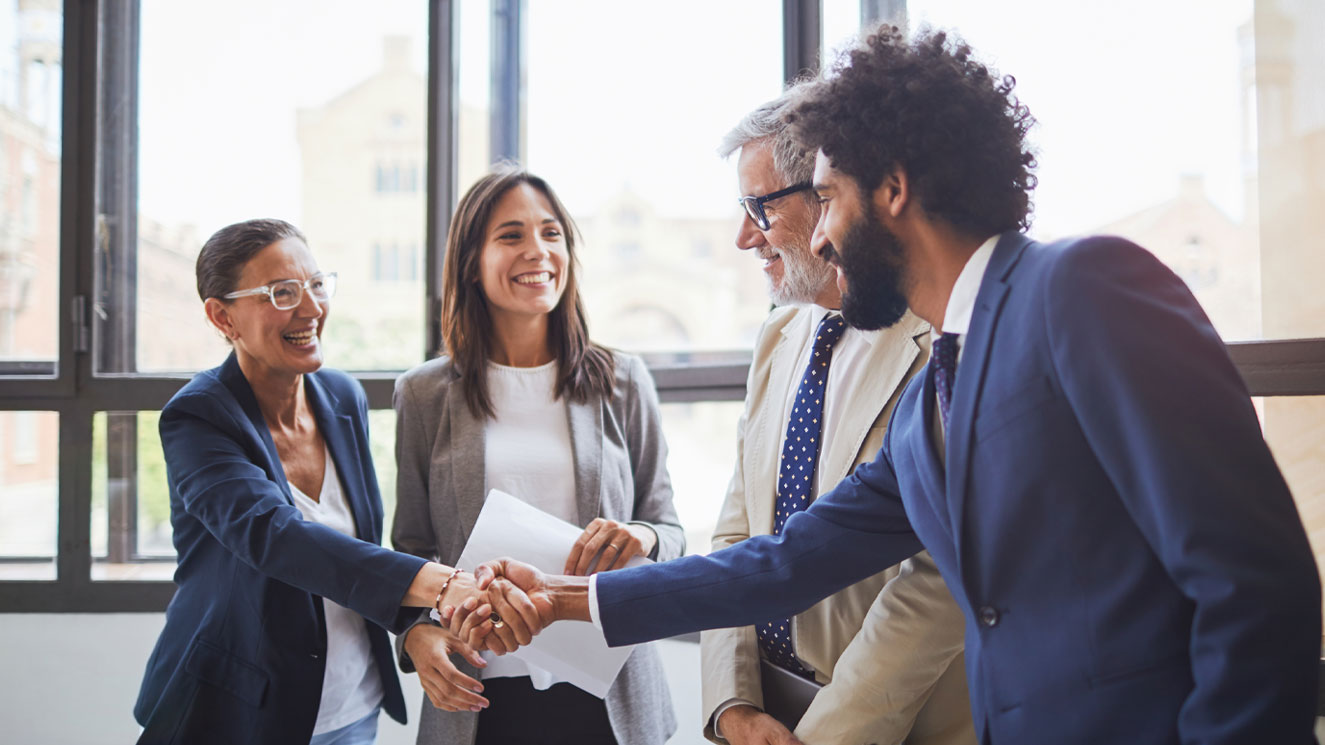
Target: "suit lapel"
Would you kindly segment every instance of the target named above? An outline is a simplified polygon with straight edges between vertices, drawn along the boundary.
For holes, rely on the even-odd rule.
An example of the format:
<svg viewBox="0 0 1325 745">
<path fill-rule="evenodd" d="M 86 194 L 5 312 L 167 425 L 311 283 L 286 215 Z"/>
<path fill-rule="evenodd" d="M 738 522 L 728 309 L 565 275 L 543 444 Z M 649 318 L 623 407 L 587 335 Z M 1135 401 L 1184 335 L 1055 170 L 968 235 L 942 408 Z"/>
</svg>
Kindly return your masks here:
<svg viewBox="0 0 1325 745">
<path fill-rule="evenodd" d="M 913 337 L 925 327 L 924 321 L 909 313 L 902 322 L 869 337 L 870 350 L 863 366 L 862 379 L 838 382 L 851 386 L 850 397 L 856 405 L 836 409 L 843 414 L 841 420 L 833 424 L 832 437 L 824 436 L 821 441 L 822 449 L 818 466 L 824 486 L 823 493 L 848 475 L 873 424 L 903 380 L 920 351 Z"/>
<path fill-rule="evenodd" d="M 381 539 L 376 535 L 368 501 L 368 490 L 361 465 L 362 461 L 358 446 L 353 436 L 353 423 L 350 416 L 338 413 L 338 399 L 313 375 L 306 375 L 304 379 L 310 405 L 343 486 L 343 491 L 350 506 L 355 520 L 358 538 L 376 543 Z"/>
<path fill-rule="evenodd" d="M 447 409 L 449 420 L 450 494 L 455 503 L 462 532 L 466 542 L 478 518 L 486 497 L 485 431 L 484 422 L 472 413 L 464 395 L 463 379 L 457 379 L 447 387 Z"/>
<path fill-rule="evenodd" d="M 763 394 L 766 404 L 760 407 L 759 420 L 749 431 L 755 434 L 744 445 L 748 453 L 753 451 L 756 467 L 746 474 L 750 478 L 746 491 L 747 509 L 751 517 L 751 529 L 771 534 L 774 526 L 775 499 L 770 499 L 768 495 L 776 495 L 783 439 L 787 425 L 788 390 L 799 382 L 797 369 L 802 344 L 807 338 L 807 327 L 812 321 L 812 314 L 807 310 L 801 310 L 794 321 L 784 326 L 770 358 L 769 372 Z"/>
<path fill-rule="evenodd" d="M 588 402 L 567 401 L 567 413 L 574 459 L 574 468 L 577 499 L 577 511 L 582 527 L 600 515 L 600 491 L 603 449 L 603 417 L 601 401 L 593 396 Z"/>
<path fill-rule="evenodd" d="M 1009 289 L 1007 277 L 1029 240 L 1018 233 L 1007 233 L 1001 237 L 994 250 L 979 289 L 955 378 L 946 442 L 947 499 L 959 567 L 961 562 L 963 520 L 967 490 L 970 449 L 973 427 L 998 317 Z"/>
<path fill-rule="evenodd" d="M 293 497 L 282 465 L 268 426 L 261 412 L 252 389 L 238 364 L 236 355 L 233 350 L 218 372 L 218 377 L 238 403 L 246 419 L 255 432 L 266 453 L 268 460 L 268 469 L 273 475 L 287 502 L 293 505 Z"/>
</svg>

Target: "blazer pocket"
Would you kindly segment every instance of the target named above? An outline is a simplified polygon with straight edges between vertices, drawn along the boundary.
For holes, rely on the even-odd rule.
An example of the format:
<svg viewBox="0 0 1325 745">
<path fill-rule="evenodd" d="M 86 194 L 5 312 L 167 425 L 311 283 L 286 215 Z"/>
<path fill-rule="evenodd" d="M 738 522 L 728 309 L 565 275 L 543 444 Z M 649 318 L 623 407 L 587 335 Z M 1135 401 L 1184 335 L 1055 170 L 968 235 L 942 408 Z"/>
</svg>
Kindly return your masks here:
<svg viewBox="0 0 1325 745">
<path fill-rule="evenodd" d="M 185 664 L 185 670 L 200 680 L 229 693 L 252 706 L 260 708 L 263 704 L 268 684 L 268 675 L 259 668 L 232 655 L 220 647 L 202 639 L 195 639 Z"/>
<path fill-rule="evenodd" d="M 1047 376 L 1038 375 L 1025 385 L 1002 397 L 990 406 L 983 406 L 977 414 L 974 426 L 975 441 L 979 442 L 1023 416 L 1039 408 L 1055 398 L 1056 394 Z"/>
</svg>

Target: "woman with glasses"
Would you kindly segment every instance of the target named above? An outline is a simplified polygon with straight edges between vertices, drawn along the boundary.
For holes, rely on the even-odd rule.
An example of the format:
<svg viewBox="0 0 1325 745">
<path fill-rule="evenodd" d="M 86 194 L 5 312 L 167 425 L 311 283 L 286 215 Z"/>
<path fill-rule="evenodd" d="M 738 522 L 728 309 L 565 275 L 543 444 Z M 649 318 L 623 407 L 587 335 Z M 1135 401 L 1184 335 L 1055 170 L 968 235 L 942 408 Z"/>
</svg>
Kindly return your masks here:
<svg viewBox="0 0 1325 745">
<path fill-rule="evenodd" d="M 398 482 L 392 538 L 395 548 L 425 558 L 454 562 L 460 556 L 490 489 L 500 489 L 584 529 L 563 571 L 578 574 L 621 567 L 636 556 L 670 560 L 684 552 L 684 537 L 674 510 L 656 390 L 640 359 L 611 351 L 591 342 L 577 286 L 575 227 L 548 183 L 513 166 L 500 166 L 477 182 L 459 202 L 449 231 L 444 265 L 442 326 L 447 355 L 408 371 L 396 384 Z M 447 655 L 482 617 L 483 608 L 459 610 L 447 628 L 421 621 L 400 638 L 402 670 L 417 670 L 426 695 L 417 742 L 423 745 L 601 743 L 662 744 L 675 731 L 675 719 L 660 659 L 649 645 L 634 650 L 603 700 L 515 658 L 491 656 L 459 666 Z M 481 678 L 483 701 L 474 706 L 458 684 L 468 676 Z"/>
<path fill-rule="evenodd" d="M 196 267 L 197 288 L 208 320 L 234 348 L 222 366 L 197 374 L 162 410 L 159 427 L 168 472 L 174 544 L 178 554 L 177 591 L 167 610 L 165 626 L 148 663 L 134 714 L 144 728 L 139 743 L 301 743 L 346 745 L 374 742 L 379 709 L 404 722 L 405 709 L 385 629 L 400 631 L 422 608 L 479 598 L 470 576 L 443 565 L 379 547 L 384 514 L 369 449 L 366 398 L 356 380 L 323 366 L 322 338 L 337 277 L 320 271 L 299 230 L 280 220 L 253 220 L 222 228 L 203 245 Z M 529 635 L 520 613 L 533 613 L 532 604 L 514 608 L 498 597 L 498 616 L 506 620 L 495 634 L 513 646 Z"/>
</svg>

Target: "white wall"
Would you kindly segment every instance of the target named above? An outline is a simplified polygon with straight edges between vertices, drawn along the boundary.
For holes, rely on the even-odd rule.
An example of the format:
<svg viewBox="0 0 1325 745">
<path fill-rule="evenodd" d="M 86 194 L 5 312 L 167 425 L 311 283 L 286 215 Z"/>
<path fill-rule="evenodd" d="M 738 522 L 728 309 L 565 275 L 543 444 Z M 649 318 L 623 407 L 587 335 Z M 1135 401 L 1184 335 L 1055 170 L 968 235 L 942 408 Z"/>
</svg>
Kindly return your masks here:
<svg viewBox="0 0 1325 745">
<path fill-rule="evenodd" d="M 140 731 L 131 714 L 146 660 L 164 622 L 164 614 L 0 614 L 0 724 L 5 742 L 32 745 L 122 745 L 133 742 Z M 705 743 L 699 732 L 700 713 L 698 645 L 677 642 L 660 642 L 680 726 L 671 744 Z M 412 724 L 403 726 L 384 716 L 380 720 L 378 745 L 412 745 L 422 694 L 415 675 L 401 675 Z"/>
</svg>

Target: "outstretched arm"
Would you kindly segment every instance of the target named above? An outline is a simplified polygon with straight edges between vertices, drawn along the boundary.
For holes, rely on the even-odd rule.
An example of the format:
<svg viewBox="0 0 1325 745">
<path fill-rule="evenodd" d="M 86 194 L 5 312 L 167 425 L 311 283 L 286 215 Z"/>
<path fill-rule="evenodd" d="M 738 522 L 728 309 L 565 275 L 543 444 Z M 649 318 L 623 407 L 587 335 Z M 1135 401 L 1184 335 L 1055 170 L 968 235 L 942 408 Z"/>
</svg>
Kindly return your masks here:
<svg viewBox="0 0 1325 745">
<path fill-rule="evenodd" d="M 610 646 L 638 643 L 704 629 L 746 625 L 770 617 L 793 614 L 844 587 L 900 561 L 921 549 L 898 497 L 890 463 L 882 450 L 879 456 L 787 522 L 782 537 L 758 536 L 707 556 L 691 556 L 659 564 L 615 571 L 593 577 L 598 597 L 598 617 Z M 590 620 L 590 578 L 549 576 L 509 559 L 483 565 L 477 574 L 480 589 L 494 577 L 503 576 L 529 594 L 544 620 Z"/>
</svg>

